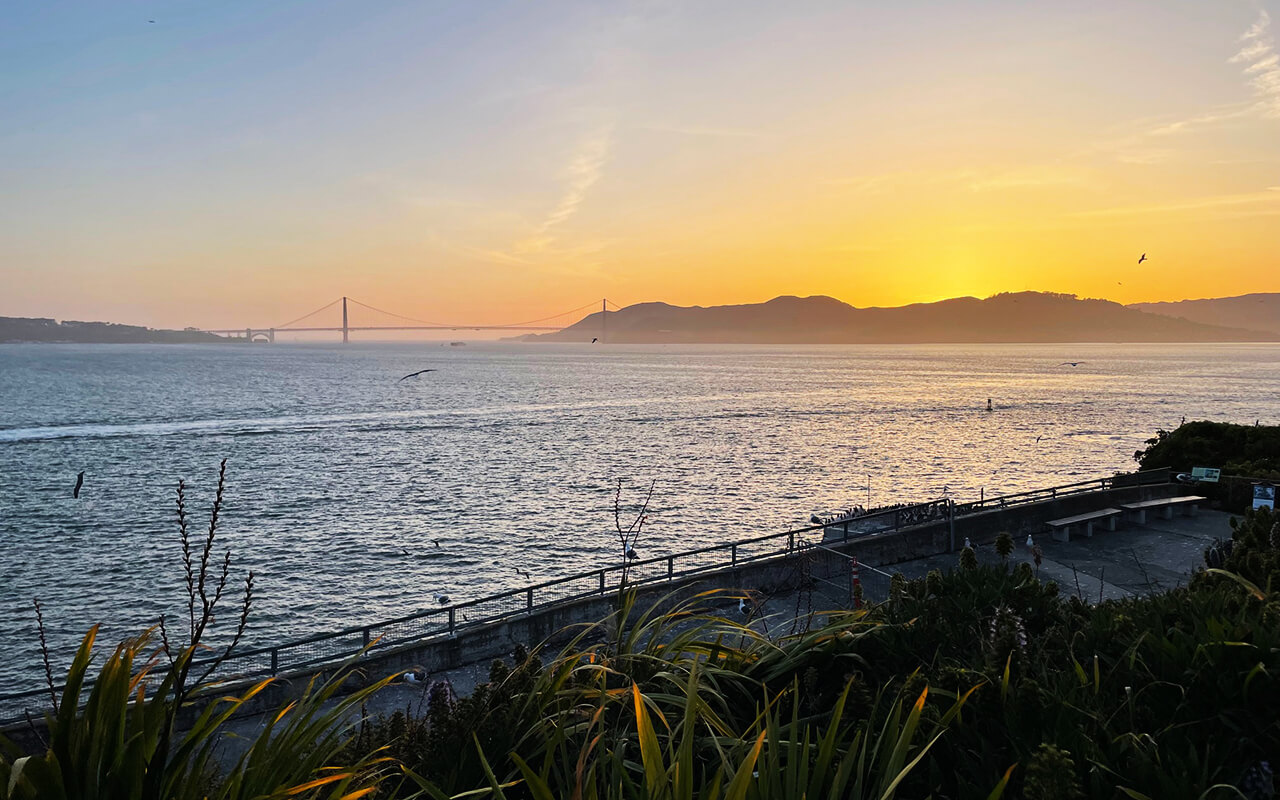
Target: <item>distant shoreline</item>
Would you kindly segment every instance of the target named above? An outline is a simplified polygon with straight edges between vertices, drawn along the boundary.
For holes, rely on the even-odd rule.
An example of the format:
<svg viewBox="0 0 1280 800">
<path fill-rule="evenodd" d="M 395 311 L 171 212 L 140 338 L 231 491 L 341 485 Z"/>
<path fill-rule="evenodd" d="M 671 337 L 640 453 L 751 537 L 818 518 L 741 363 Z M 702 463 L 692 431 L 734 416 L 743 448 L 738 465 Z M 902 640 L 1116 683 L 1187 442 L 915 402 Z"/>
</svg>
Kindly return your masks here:
<svg viewBox="0 0 1280 800">
<path fill-rule="evenodd" d="M 236 340 L 193 329 L 181 330 L 153 329 L 146 327 L 103 322 L 59 321 L 49 318 L 24 318 L 0 317 L 0 344 L 207 344 L 228 343 Z"/>
</svg>

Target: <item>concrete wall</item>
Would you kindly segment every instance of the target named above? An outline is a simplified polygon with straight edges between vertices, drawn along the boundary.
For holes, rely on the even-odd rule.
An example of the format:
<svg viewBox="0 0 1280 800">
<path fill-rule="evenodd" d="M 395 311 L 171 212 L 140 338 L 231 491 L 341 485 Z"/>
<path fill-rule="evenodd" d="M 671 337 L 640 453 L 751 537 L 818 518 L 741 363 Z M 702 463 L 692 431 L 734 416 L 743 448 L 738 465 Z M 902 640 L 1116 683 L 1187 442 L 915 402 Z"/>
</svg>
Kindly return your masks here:
<svg viewBox="0 0 1280 800">
<path fill-rule="evenodd" d="M 348 684 L 354 688 L 394 673 L 421 666 L 431 674 L 509 656 L 517 644 L 560 647 L 588 625 L 605 619 L 612 611 L 617 594 L 611 593 L 548 607 L 535 608 L 534 612 L 444 636 L 373 652 L 360 659 L 361 673 Z M 957 550 L 967 535 L 974 543 L 990 543 L 1001 530 L 1011 532 L 1016 540 L 1045 532 L 1045 521 L 1126 503 L 1178 495 L 1183 487 L 1171 484 L 1116 488 L 993 510 L 954 519 L 954 540 Z M 667 597 L 671 603 L 710 590 L 757 591 L 770 596 L 797 586 L 801 578 L 797 554 L 751 562 L 685 579 L 646 585 L 639 589 L 637 607 L 642 611 Z M 825 543 L 828 547 L 857 556 L 863 564 L 882 567 L 917 558 L 935 555 L 952 550 L 951 522 L 944 520 L 904 530 Z M 242 715 L 261 713 L 298 696 L 312 678 L 332 674 L 333 667 L 283 675 L 242 709 Z M 21 743 L 37 743 L 27 725 L 18 725 L 3 733 Z M 215 696 L 223 696 L 258 682 L 254 680 L 220 687 Z M 733 599 L 723 601 L 726 610 L 737 604 Z"/>
</svg>

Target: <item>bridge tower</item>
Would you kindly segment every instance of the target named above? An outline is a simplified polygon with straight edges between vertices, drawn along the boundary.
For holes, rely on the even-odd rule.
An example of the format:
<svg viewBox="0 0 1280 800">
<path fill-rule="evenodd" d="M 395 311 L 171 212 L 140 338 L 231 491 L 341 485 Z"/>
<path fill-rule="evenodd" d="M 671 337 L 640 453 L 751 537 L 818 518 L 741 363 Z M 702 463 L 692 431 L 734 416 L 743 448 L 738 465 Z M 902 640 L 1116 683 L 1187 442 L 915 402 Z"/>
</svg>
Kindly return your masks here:
<svg viewBox="0 0 1280 800">
<path fill-rule="evenodd" d="M 347 297 L 343 295 L 342 302 L 342 340 L 345 345 L 349 342 L 349 331 L 348 316 Z"/>
<path fill-rule="evenodd" d="M 602 299 L 601 333 L 600 340 L 602 344 L 606 342 L 607 324 L 607 299 Z"/>
</svg>

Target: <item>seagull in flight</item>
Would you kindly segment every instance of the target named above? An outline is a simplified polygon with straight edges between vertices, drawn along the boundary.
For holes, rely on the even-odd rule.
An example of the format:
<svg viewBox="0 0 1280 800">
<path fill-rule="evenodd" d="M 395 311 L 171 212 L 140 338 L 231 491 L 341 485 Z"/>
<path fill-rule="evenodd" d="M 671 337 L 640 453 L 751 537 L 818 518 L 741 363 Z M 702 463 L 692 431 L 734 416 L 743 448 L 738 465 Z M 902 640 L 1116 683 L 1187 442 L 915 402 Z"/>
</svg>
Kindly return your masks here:
<svg viewBox="0 0 1280 800">
<path fill-rule="evenodd" d="M 1146 253 L 1144 252 L 1139 259 L 1137 263 L 1141 264 L 1142 263 L 1147 259 Z"/>
<path fill-rule="evenodd" d="M 424 369 L 407 375 L 401 378 L 398 382 L 429 372 L 438 371 L 433 368 L 431 369 Z"/>
<path fill-rule="evenodd" d="M 598 339 L 597 337 L 593 337 L 593 338 L 591 341 L 592 344 L 597 343 Z"/>
<path fill-rule="evenodd" d="M 1058 366 L 1069 365 L 1073 367 L 1077 367 L 1079 364 L 1086 363 L 1082 361 L 1076 362 L 1063 362 Z"/>
<path fill-rule="evenodd" d="M 78 499 L 84 480 L 84 471 L 78 472 L 78 474 L 73 491 L 73 498 Z"/>
</svg>

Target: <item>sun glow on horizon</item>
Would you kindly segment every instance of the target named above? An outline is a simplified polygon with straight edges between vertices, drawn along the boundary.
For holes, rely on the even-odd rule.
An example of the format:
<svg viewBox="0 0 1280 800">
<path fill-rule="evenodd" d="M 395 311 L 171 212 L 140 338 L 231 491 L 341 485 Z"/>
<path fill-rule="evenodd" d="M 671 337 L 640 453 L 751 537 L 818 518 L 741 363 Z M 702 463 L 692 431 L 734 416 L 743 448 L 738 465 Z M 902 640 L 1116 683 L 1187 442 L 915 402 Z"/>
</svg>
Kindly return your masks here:
<svg viewBox="0 0 1280 800">
<path fill-rule="evenodd" d="M 0 201 L 0 315 L 103 319 L 170 327 L 275 323 L 343 294 L 411 316 L 494 324 L 554 313 L 600 298 L 703 306 L 822 294 L 859 306 L 884 306 L 1031 289 L 1138 303 L 1280 290 L 1280 67 L 1275 2 L 1163 6 L 1128 0 L 1090 8 L 1030 8 L 1008 1 L 914 8 L 858 4 L 597 7 L 584 3 L 429 6 L 397 1 L 369 9 L 328 1 L 314 6 L 176 3 L 164 15 L 133 4 L 30 6 L 12 12 L 0 80 L 10 122 L 0 139 L 7 189 Z"/>
</svg>

